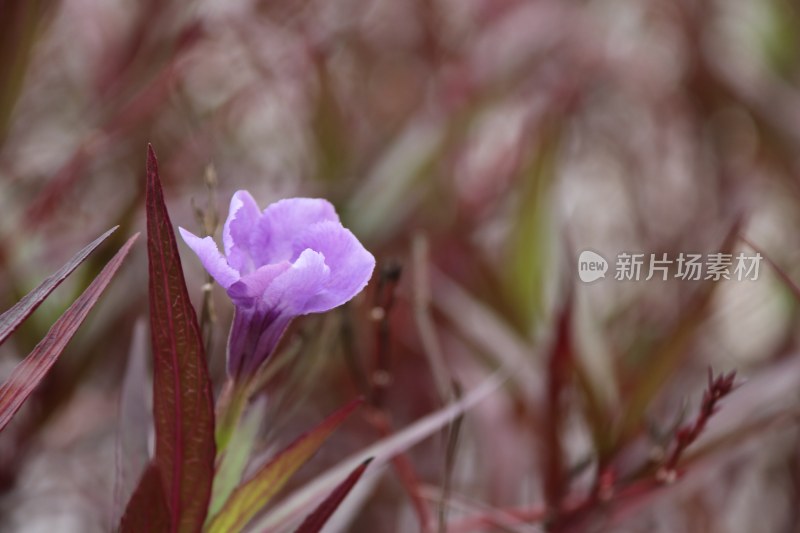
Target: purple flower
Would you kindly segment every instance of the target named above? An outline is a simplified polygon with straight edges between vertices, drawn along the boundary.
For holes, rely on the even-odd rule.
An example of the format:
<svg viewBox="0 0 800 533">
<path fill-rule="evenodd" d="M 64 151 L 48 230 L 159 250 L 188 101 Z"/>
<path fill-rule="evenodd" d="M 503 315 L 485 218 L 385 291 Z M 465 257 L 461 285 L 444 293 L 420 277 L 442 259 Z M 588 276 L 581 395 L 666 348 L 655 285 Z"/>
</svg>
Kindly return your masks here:
<svg viewBox="0 0 800 533">
<path fill-rule="evenodd" d="M 234 377 L 251 374 L 271 354 L 289 323 L 296 316 L 327 311 L 350 300 L 365 287 L 374 269 L 375 260 L 350 231 L 343 227 L 332 205 L 324 199 L 296 198 L 282 200 L 270 205 L 262 212 L 248 191 L 238 191 L 233 196 L 228 217 L 223 229 L 224 257 L 211 237 L 200 238 L 180 227 L 180 232 L 187 245 L 197 254 L 206 270 L 228 293 L 236 307 L 228 345 L 228 373 Z"/>
</svg>

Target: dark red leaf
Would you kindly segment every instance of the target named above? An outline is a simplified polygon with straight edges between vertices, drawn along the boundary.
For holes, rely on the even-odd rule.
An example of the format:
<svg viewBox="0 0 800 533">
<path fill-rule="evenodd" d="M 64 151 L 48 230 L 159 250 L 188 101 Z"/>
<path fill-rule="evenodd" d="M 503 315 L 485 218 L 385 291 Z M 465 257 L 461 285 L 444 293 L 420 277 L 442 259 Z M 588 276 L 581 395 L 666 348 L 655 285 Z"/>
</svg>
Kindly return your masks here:
<svg viewBox="0 0 800 533">
<path fill-rule="evenodd" d="M 161 473 L 155 463 L 151 463 L 144 472 L 142 477 L 128 504 L 121 521 L 120 533 L 167 533 L 171 531 L 170 514 L 167 504 Z"/>
<path fill-rule="evenodd" d="M 174 233 L 164 201 L 156 160 L 152 147 L 148 147 L 147 168 L 147 239 L 150 277 L 149 286 L 151 330 L 154 363 L 154 412 L 156 435 L 155 461 L 160 469 L 171 517 L 173 531 L 188 532 L 200 531 L 205 518 L 211 493 L 215 454 L 213 406 L 212 392 L 199 325 L 188 295 Z"/>
<path fill-rule="evenodd" d="M 47 297 L 55 288 L 79 266 L 88 256 L 99 245 L 112 233 L 117 229 L 116 225 L 81 250 L 56 272 L 43 281 L 39 286 L 24 297 L 12 307 L 0 316 L 0 345 L 4 342 L 16 329 Z"/>
<path fill-rule="evenodd" d="M 339 506 L 360 478 L 373 458 L 369 458 L 352 471 L 345 480 L 334 489 L 331 493 L 304 521 L 298 528 L 295 533 L 315 533 L 319 532 Z"/>
<path fill-rule="evenodd" d="M 89 286 L 55 323 L 44 337 L 28 356 L 16 366 L 7 380 L 0 388 L 0 432 L 7 425 L 17 411 L 50 369 L 99 298 L 118 269 L 138 235 L 132 237 L 109 262 Z"/>
<path fill-rule="evenodd" d="M 571 339 L 571 330 L 573 306 L 572 286 L 569 291 L 556 317 L 555 336 L 549 349 L 549 356 L 547 378 L 547 391 L 544 416 L 543 457 L 544 497 L 550 508 L 557 509 L 567 487 L 567 473 L 565 467 L 564 451 L 561 444 L 565 423 L 564 391 L 568 388 L 573 366 L 573 351 Z"/>
</svg>

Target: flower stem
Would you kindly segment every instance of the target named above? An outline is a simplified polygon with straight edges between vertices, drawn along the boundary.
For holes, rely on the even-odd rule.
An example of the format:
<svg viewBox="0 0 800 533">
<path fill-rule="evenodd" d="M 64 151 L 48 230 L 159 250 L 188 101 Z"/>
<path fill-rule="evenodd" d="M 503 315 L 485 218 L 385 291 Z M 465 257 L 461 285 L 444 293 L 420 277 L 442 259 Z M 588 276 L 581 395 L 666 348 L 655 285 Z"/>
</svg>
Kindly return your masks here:
<svg viewBox="0 0 800 533">
<path fill-rule="evenodd" d="M 237 380 L 229 379 L 224 386 L 222 394 L 219 400 L 217 411 L 217 424 L 215 436 L 217 451 L 217 458 L 221 457 L 224 453 L 232 436 L 236 429 L 249 399 L 250 393 L 249 381 L 242 382 Z"/>
</svg>

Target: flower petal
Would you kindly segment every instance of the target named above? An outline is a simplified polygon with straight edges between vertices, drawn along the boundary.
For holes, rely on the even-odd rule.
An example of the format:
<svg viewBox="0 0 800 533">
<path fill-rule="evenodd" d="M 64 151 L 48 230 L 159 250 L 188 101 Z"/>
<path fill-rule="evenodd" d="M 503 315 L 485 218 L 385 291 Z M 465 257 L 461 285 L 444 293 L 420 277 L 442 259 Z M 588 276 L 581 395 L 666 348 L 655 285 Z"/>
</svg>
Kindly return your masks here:
<svg viewBox="0 0 800 533">
<path fill-rule="evenodd" d="M 262 295 L 266 293 L 275 278 L 283 273 L 291 267 L 291 263 L 287 261 L 282 262 L 260 267 L 255 271 L 243 277 L 238 281 L 230 286 L 227 291 L 234 304 L 240 307 L 253 307 L 262 302 Z"/>
<path fill-rule="evenodd" d="M 231 200 L 228 217 L 223 228 L 223 242 L 226 256 L 231 267 L 243 274 L 251 272 L 259 265 L 254 264 L 252 251 L 254 242 L 256 240 L 261 214 L 259 207 L 249 192 L 241 190 L 234 193 Z"/>
<path fill-rule="evenodd" d="M 290 315 L 282 314 L 275 309 L 263 309 L 252 307 L 240 307 L 236 306 L 234 317 L 229 338 L 227 367 L 229 375 L 238 378 L 243 375 L 251 375 L 273 353 L 292 318 Z"/>
<path fill-rule="evenodd" d="M 294 263 L 282 274 L 275 278 L 266 291 L 263 296 L 265 304 L 273 308 L 279 309 L 281 313 L 295 316 L 308 313 L 307 303 L 317 297 L 327 284 L 330 276 L 330 270 L 325 261 L 325 257 L 320 253 L 310 249 L 303 251 Z"/>
<path fill-rule="evenodd" d="M 297 248 L 314 250 L 322 254 L 330 271 L 327 281 L 318 294 L 306 302 L 303 313 L 323 312 L 338 306 L 350 300 L 364 288 L 370 279 L 375 266 L 375 260 L 371 253 L 366 250 L 351 232 L 336 222 L 323 222 L 312 226 L 299 234 L 293 244 Z"/>
<path fill-rule="evenodd" d="M 195 253 L 199 258 L 204 267 L 208 272 L 220 285 L 226 289 L 239 280 L 240 276 L 238 272 L 229 266 L 226 260 L 219 251 L 218 247 L 211 237 L 200 238 L 183 228 L 179 227 L 179 231 L 184 241 Z"/>
<path fill-rule="evenodd" d="M 254 253 L 254 258 L 258 264 L 262 265 L 286 260 L 295 261 L 303 250 L 297 250 L 292 247 L 292 241 L 299 231 L 308 226 L 325 221 L 339 223 L 339 219 L 332 204 L 325 199 L 303 198 L 290 198 L 273 203 L 266 208 L 259 223 L 259 233 L 262 240 Z"/>
</svg>

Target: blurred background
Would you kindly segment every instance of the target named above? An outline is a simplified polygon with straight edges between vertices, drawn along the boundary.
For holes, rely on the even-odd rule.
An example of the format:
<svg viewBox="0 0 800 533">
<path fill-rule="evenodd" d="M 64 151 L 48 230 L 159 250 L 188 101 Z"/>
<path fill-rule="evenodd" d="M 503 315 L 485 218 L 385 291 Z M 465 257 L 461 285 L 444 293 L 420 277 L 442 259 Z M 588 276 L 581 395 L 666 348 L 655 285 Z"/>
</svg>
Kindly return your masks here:
<svg viewBox="0 0 800 533">
<path fill-rule="evenodd" d="M 375 276 L 362 296 L 331 314 L 298 319 L 284 344 L 299 354 L 270 384 L 261 453 L 287 442 L 348 398 L 365 393 L 384 424 L 364 416 L 349 423 L 295 479 L 297 487 L 340 459 L 467 393 L 498 369 L 511 377 L 457 423 L 405 452 L 400 461 L 367 480 L 347 504 L 337 530 L 359 532 L 451 531 L 799 532 L 800 512 L 798 301 L 800 262 L 800 3 L 795 0 L 401 0 L 194 1 L 0 0 L 0 300 L 5 310 L 99 234 L 115 224 L 122 227 L 0 348 L 0 376 L 7 375 L 131 233 L 144 230 L 144 160 L 148 141 L 156 148 L 173 224 L 218 236 L 233 191 L 248 188 L 262 206 L 286 196 L 319 196 L 333 201 L 344 222 L 379 259 Z M 0 439 L 0 531 L 106 531 L 113 502 L 120 396 L 129 354 L 137 352 L 135 323 L 147 317 L 145 248 L 140 243 L 47 380 Z M 687 281 L 678 279 L 615 281 L 613 259 L 622 252 L 651 255 L 718 252 L 763 254 L 757 280 Z M 674 445 L 675 429 L 695 419 L 711 365 L 717 371 L 737 371 L 736 387 L 685 455 L 675 482 L 659 468 Z M 231 304 L 216 287 L 208 320 L 214 382 L 221 385 Z M 589 248 L 613 263 L 605 278 L 586 285 L 577 278 L 577 256 Z M 189 290 L 200 310 L 205 273 L 182 243 Z"/>
</svg>

